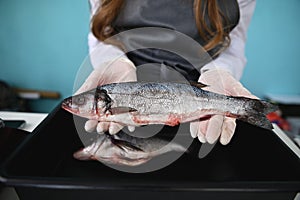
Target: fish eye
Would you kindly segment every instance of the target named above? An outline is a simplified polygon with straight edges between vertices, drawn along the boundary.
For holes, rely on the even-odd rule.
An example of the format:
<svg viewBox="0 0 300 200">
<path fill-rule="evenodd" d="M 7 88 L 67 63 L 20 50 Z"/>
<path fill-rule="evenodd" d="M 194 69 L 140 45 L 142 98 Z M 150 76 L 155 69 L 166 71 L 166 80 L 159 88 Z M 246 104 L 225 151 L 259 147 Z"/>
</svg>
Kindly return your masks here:
<svg viewBox="0 0 300 200">
<path fill-rule="evenodd" d="M 120 151 L 119 153 L 121 154 L 119 155 L 125 157 L 126 155 L 124 151 Z"/>
<path fill-rule="evenodd" d="M 82 96 L 78 96 L 80 97 L 75 98 L 75 103 L 78 105 L 83 105 L 85 102 L 85 98 Z"/>
</svg>

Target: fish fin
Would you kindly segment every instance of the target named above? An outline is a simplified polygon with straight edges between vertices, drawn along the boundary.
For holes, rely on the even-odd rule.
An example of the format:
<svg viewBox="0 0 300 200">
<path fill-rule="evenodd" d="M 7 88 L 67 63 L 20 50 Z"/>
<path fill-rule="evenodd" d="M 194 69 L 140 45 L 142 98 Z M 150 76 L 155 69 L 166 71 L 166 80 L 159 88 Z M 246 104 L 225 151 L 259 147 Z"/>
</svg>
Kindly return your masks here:
<svg viewBox="0 0 300 200">
<path fill-rule="evenodd" d="M 267 114 L 275 111 L 278 110 L 278 106 L 274 104 L 270 103 L 266 101 L 256 99 L 252 99 L 244 97 L 234 97 L 240 99 L 244 101 L 246 106 L 246 110 L 245 110 L 247 114 L 237 116 L 237 118 L 241 120 L 251 124 L 265 129 L 272 130 L 273 128 L 272 123 L 268 120 L 266 116 Z"/>
<path fill-rule="evenodd" d="M 123 140 L 116 139 L 111 137 L 111 139 L 112 143 L 119 147 L 120 149 L 125 150 L 140 151 L 145 152 L 140 148 L 135 146 L 131 143 Z"/>
<path fill-rule="evenodd" d="M 253 114 L 251 115 L 240 117 L 237 118 L 240 120 L 256 126 L 269 130 L 272 130 L 273 128 L 273 126 L 271 122 L 267 119 L 265 115 L 261 114 Z"/>
<path fill-rule="evenodd" d="M 190 84 L 191 85 L 198 88 L 203 88 L 209 86 L 205 84 L 200 82 L 189 82 Z"/>
<path fill-rule="evenodd" d="M 135 108 L 127 107 L 112 107 L 114 108 L 110 108 L 109 110 L 112 115 L 115 114 L 119 114 L 132 112 L 136 112 L 137 110 Z"/>
</svg>

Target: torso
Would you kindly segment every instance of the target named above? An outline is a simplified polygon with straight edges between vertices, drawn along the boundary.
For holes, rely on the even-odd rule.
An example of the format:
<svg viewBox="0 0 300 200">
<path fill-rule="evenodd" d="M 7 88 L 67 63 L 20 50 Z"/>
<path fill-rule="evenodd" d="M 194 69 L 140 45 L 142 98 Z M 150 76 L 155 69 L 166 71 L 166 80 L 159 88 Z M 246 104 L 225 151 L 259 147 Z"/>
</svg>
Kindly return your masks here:
<svg viewBox="0 0 300 200">
<path fill-rule="evenodd" d="M 122 42 L 129 51 L 127 55 L 134 63 L 137 66 L 149 63 L 154 63 L 163 64 L 172 68 L 181 73 L 188 80 L 196 81 L 200 74 L 200 68 L 212 59 L 206 58 L 211 56 L 220 49 L 220 45 L 207 53 L 209 54 L 188 52 L 188 60 L 185 56 L 179 55 L 176 53 L 171 53 L 169 49 L 176 48 L 181 48 L 189 52 L 189 41 L 181 41 L 186 40 L 176 33 L 181 33 L 196 41 L 196 43 L 203 46 L 204 45 L 204 41 L 198 33 L 195 21 L 192 0 L 166 0 L 162 1 L 154 0 L 131 0 L 126 2 L 121 12 L 118 16 L 114 24 L 114 28 L 118 34 L 119 33 L 129 30 L 133 30 L 137 28 L 149 27 L 164 28 L 177 31 L 173 33 L 170 31 L 165 32 L 163 28 L 157 35 L 157 30 L 155 34 L 150 31 L 141 31 L 140 33 L 128 34 Z M 236 0 L 218 0 L 220 8 L 228 20 L 227 24 L 231 31 L 236 26 L 239 20 L 239 8 Z M 191 64 L 190 60 L 198 60 L 196 67 Z M 165 49 L 161 48 L 148 48 L 154 45 L 161 47 L 166 47 Z M 204 56 L 202 59 L 199 55 Z M 200 45 L 198 49 L 202 49 Z M 143 50 L 135 50 L 141 48 Z M 155 45 L 156 43 L 160 45 Z"/>
</svg>

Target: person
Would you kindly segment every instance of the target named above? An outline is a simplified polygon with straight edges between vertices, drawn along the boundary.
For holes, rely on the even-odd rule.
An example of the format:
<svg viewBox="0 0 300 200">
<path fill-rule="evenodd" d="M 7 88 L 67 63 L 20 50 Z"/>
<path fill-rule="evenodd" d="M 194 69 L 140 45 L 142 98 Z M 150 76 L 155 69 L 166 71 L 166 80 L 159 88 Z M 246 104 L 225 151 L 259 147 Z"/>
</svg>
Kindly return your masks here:
<svg viewBox="0 0 300 200">
<path fill-rule="evenodd" d="M 91 16 L 91 31 L 88 36 L 89 50 L 92 64 L 94 69 L 77 92 L 78 93 L 89 90 L 99 85 L 117 82 L 137 81 L 137 73 L 139 66 L 151 61 L 166 64 L 179 71 L 190 81 L 198 81 L 207 85 L 206 90 L 236 96 L 255 98 L 239 81 L 246 63 L 245 52 L 245 46 L 248 27 L 255 8 L 255 0 L 166 0 L 162 1 L 144 0 L 90 0 Z M 147 49 L 124 54 L 119 45 L 104 41 L 108 38 L 118 33 L 140 27 L 160 27 L 184 33 L 198 42 L 211 57 L 211 61 L 203 64 L 199 70 L 192 69 L 187 63 L 178 57 L 156 49 Z M 228 144 L 233 136 L 236 126 L 235 119 L 218 115 L 215 115 L 208 119 L 190 123 L 190 132 L 192 137 L 198 137 L 200 142 L 214 144 L 218 139 L 224 145 Z M 100 133 L 107 131 L 112 135 L 123 129 L 122 125 L 112 122 L 100 122 L 93 120 L 88 120 L 84 126 L 87 131 L 95 130 Z M 150 36 L 142 36 L 150 41 L 157 39 Z M 167 42 L 177 42 L 171 36 Z M 165 42 L 160 37 L 157 42 Z M 128 127 L 131 132 L 135 127 Z"/>
</svg>

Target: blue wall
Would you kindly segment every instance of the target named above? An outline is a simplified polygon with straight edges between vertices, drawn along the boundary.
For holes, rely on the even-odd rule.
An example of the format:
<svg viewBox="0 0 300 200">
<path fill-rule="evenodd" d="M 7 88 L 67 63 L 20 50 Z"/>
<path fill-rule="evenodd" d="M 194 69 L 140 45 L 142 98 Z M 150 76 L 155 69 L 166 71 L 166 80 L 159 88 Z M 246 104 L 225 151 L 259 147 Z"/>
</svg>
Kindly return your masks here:
<svg viewBox="0 0 300 200">
<path fill-rule="evenodd" d="M 14 86 L 35 89 L 59 91 L 64 98 L 72 93 L 74 78 L 80 65 L 87 54 L 87 35 L 89 27 L 89 7 L 87 1 L 79 0 L 0 0 L 0 7 L 0 65 L 1 69 L 0 74 L 0 79 L 5 81 Z M 32 101 L 32 107 L 35 111 L 48 112 L 58 104 L 59 100 L 41 100 L 40 102 Z"/>
<path fill-rule="evenodd" d="M 58 91 L 65 97 L 71 95 L 76 73 L 87 54 L 87 36 L 89 25 L 88 0 L 0 0 L 0 7 L 0 76 L 0 80 L 4 80 L 14 86 L 36 89 Z M 253 93 L 261 97 L 266 93 L 291 94 L 300 94 L 300 69 L 298 60 L 300 56 L 298 47 L 300 43 L 300 25 L 298 19 L 300 19 L 300 0 L 257 0 L 257 7 L 249 31 L 246 53 L 248 58 L 248 63 L 242 81 Z M 49 112 L 58 104 L 60 100 L 41 100 L 32 104 L 34 111 Z"/>
<path fill-rule="evenodd" d="M 299 65 L 300 52 L 299 48 L 300 42 L 300 11 L 300 0 L 257 0 L 256 8 L 250 28 L 249 28 L 246 52 L 248 58 L 248 62 L 243 76 L 242 81 L 253 93 L 261 97 L 266 93 L 283 94 L 296 94 L 300 95 L 300 63 Z"/>
</svg>

